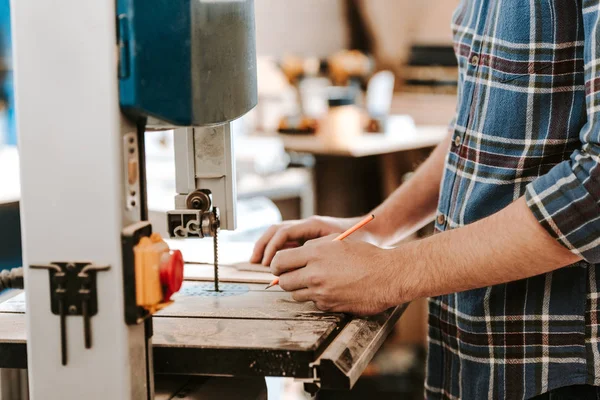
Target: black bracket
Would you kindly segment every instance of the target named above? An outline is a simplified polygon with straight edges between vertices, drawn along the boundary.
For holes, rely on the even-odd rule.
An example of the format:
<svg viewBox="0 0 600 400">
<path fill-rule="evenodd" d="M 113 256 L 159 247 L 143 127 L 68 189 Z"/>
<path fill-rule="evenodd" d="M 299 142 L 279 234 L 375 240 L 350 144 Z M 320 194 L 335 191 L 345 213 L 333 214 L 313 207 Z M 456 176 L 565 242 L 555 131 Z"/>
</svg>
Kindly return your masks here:
<svg viewBox="0 0 600 400">
<path fill-rule="evenodd" d="M 123 268 L 124 297 L 125 319 L 126 325 L 135 325 L 140 324 L 152 315 L 147 310 L 137 305 L 136 296 L 136 287 L 135 264 L 134 248 L 143 237 L 149 237 L 152 233 L 152 227 L 150 223 L 144 221 L 132 225 L 125 228 L 122 232 L 121 242 L 122 246 Z"/>
<path fill-rule="evenodd" d="M 87 262 L 54 262 L 47 265 L 31 265 L 31 269 L 45 269 L 49 271 L 51 298 L 51 310 L 53 314 L 60 316 L 62 365 L 67 365 L 67 346 L 66 319 L 67 315 L 76 316 L 83 316 L 84 322 L 84 328 L 85 348 L 89 350 L 92 346 L 91 323 L 91 317 L 97 314 L 98 310 L 96 279 L 96 272 L 109 270 L 110 266 L 97 266 Z"/>
</svg>

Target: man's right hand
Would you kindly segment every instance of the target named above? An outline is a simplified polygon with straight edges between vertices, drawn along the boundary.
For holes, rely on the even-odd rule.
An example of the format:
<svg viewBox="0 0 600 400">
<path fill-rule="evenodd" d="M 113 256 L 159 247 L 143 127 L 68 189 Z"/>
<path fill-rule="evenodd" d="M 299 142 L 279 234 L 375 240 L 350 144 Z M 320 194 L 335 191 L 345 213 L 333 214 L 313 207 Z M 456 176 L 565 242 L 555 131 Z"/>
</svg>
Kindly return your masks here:
<svg viewBox="0 0 600 400">
<path fill-rule="evenodd" d="M 279 250 L 303 245 L 306 241 L 326 236 L 337 233 L 341 233 L 354 225 L 360 218 L 341 218 L 323 217 L 315 216 L 304 220 L 292 221 L 288 221 L 270 227 L 257 242 L 250 260 L 253 263 L 261 263 L 266 266 L 269 266 L 275 255 Z"/>
</svg>

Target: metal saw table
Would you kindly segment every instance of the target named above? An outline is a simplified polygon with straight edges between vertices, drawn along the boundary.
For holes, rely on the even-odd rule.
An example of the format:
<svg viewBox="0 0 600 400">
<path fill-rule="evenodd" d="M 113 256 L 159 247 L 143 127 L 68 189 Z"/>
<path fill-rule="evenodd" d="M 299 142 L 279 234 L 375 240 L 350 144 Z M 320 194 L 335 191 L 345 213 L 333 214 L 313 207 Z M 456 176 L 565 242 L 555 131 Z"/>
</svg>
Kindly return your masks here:
<svg viewBox="0 0 600 400">
<path fill-rule="evenodd" d="M 187 281 L 173 304 L 153 317 L 153 344 L 154 372 L 158 374 L 258 377 L 271 376 L 296 378 L 308 383 L 317 383 L 324 389 L 351 389 L 404 310 L 402 305 L 371 318 L 363 319 L 339 313 L 327 313 L 317 310 L 312 303 L 296 303 L 289 294 L 280 290 L 265 291 L 263 284 L 224 283 L 222 293 L 214 293 L 212 283 Z M 15 292 L 14 296 L 0 304 L 0 368 L 27 368 L 26 346 L 25 305 L 24 293 Z M 81 318 L 68 318 L 68 323 L 82 324 Z"/>
</svg>

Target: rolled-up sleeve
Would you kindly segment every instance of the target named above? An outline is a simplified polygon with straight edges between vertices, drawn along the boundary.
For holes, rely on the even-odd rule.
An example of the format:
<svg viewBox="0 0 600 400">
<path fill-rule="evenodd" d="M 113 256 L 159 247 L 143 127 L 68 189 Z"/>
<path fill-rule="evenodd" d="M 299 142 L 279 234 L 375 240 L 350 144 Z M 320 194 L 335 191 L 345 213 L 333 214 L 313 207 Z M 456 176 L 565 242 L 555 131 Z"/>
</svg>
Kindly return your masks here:
<svg viewBox="0 0 600 400">
<path fill-rule="evenodd" d="M 580 132 L 581 147 L 573 153 L 569 159 L 557 165 L 551 170 L 528 185 L 526 193 L 527 204 L 542 226 L 557 240 L 564 246 L 591 263 L 600 263 L 600 51 L 600 1 L 584 1 L 585 7 L 583 11 L 585 31 L 584 56 L 585 66 L 586 98 L 588 122 Z"/>
</svg>

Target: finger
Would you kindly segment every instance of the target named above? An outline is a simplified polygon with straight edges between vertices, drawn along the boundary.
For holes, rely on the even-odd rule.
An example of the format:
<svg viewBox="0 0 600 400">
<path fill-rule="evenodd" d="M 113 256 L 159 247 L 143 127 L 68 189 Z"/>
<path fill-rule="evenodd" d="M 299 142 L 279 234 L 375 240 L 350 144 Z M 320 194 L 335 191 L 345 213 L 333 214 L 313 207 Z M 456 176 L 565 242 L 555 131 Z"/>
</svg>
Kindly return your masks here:
<svg viewBox="0 0 600 400">
<path fill-rule="evenodd" d="M 311 249 L 304 247 L 300 247 L 292 249 L 279 251 L 273 259 L 270 266 L 272 274 L 278 276 L 306 266 L 312 254 Z"/>
<path fill-rule="evenodd" d="M 279 279 L 279 285 L 283 290 L 288 291 L 294 291 L 302 289 L 309 288 L 310 279 L 309 272 L 307 268 L 300 268 L 295 270 L 281 275 Z"/>
<path fill-rule="evenodd" d="M 254 247 L 252 255 L 250 259 L 250 263 L 259 263 L 263 258 L 265 248 L 273 236 L 277 231 L 277 230 L 281 228 L 281 225 L 274 225 L 267 229 L 267 230 L 259 239 L 256 243 Z"/>
<path fill-rule="evenodd" d="M 262 260 L 263 265 L 267 266 L 271 264 L 276 253 L 284 247 L 286 243 L 294 241 L 299 241 L 303 239 L 318 237 L 319 233 L 318 227 L 313 223 L 307 222 L 287 226 L 280 229 L 275 233 L 269 242 L 264 252 L 264 256 Z"/>
<path fill-rule="evenodd" d="M 290 249 L 295 248 L 301 246 L 301 243 L 298 241 L 290 241 L 285 243 L 282 249 Z"/>
<path fill-rule="evenodd" d="M 316 308 L 322 311 L 329 311 L 331 310 L 331 306 L 327 303 L 320 301 L 315 301 L 315 304 Z"/>
<path fill-rule="evenodd" d="M 314 297 L 314 294 L 311 289 L 304 288 L 304 289 L 297 290 L 292 292 L 292 297 L 295 301 L 300 302 L 305 302 L 312 301 Z"/>
</svg>

